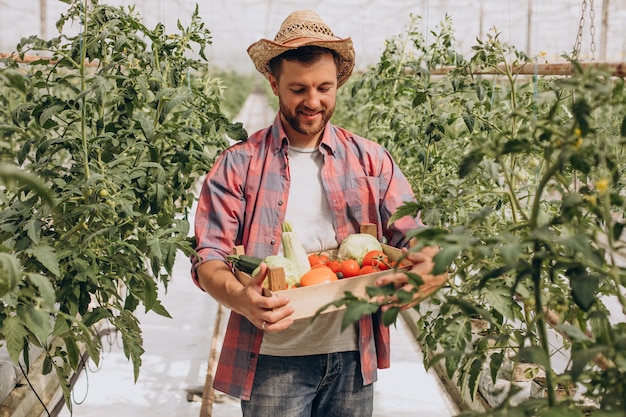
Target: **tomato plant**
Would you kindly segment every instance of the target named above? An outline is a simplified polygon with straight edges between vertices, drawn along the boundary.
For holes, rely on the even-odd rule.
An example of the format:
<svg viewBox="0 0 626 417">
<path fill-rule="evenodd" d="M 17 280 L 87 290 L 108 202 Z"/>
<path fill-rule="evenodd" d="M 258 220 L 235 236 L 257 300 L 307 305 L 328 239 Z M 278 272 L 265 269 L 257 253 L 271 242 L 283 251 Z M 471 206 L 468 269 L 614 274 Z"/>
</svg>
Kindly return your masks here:
<svg viewBox="0 0 626 417">
<path fill-rule="evenodd" d="M 20 56 L 32 53 L 51 57 L 25 64 L 16 59 L 4 59 L 0 68 L 0 129 L 2 157 L 0 179 L 0 331 L 10 356 L 17 363 L 23 356 L 28 369 L 30 344 L 44 348 L 44 372 L 56 372 L 69 408 L 69 377 L 79 368 L 82 346 L 96 364 L 100 359 L 101 342 L 96 326 L 106 321 L 119 332 L 137 379 L 143 353 L 141 329 L 133 312 L 142 305 L 145 310 L 168 316 L 159 296 L 159 285 L 167 286 L 177 252 L 193 255 L 187 214 L 194 200 L 193 186 L 210 167 L 215 154 L 226 146 L 226 133 L 236 140 L 246 136 L 240 125 L 231 124 L 219 108 L 221 83 L 209 73 L 204 51 L 212 38 L 195 11 L 187 28 L 179 23 L 180 34 L 167 34 L 162 24 L 149 30 L 131 9 L 113 7 L 90 0 L 67 2 L 71 6 L 58 22 L 59 30 L 73 23 L 81 28 L 79 36 L 62 34 L 51 40 L 25 36 L 16 49 Z M 190 49 L 199 51 L 199 60 L 186 56 Z M 5 164 L 15 169 L 7 172 Z M 12 277 L 5 280 L 5 270 Z"/>
<path fill-rule="evenodd" d="M 626 141 L 626 93 L 624 79 L 598 64 L 586 66 L 574 57 L 563 56 L 571 70 L 567 76 L 522 75 L 519 69 L 542 63 L 542 56 L 532 57 L 501 40 L 499 32 L 490 33 L 473 47 L 473 56 L 464 57 L 454 49 L 453 31 L 448 17 L 441 24 L 438 33 L 429 32 L 430 43 L 425 42 L 416 17 L 406 32 L 387 42 L 379 63 L 359 77 L 353 77 L 341 91 L 334 122 L 380 142 L 387 148 L 413 185 L 417 199 L 396 211 L 394 218 L 419 215 L 427 226 L 411 233 L 419 246 L 441 246 L 433 272 L 450 271 L 449 287 L 419 307 L 420 341 L 428 366 L 438 366 L 472 396 L 497 384 L 512 361 L 530 361 L 546 371 L 546 399 L 540 403 L 511 398 L 520 388 L 513 386 L 508 395 L 501 396 L 489 415 L 516 414 L 547 415 L 575 405 L 572 398 L 561 400 L 555 395 L 561 381 L 574 382 L 584 387 L 600 409 L 626 411 L 626 365 L 611 341 L 626 338 L 623 316 L 614 312 L 626 311 L 625 265 L 618 260 L 623 256 L 626 206 L 624 148 Z M 471 322 L 477 315 L 489 323 L 487 333 L 473 334 Z M 397 316 L 396 311 L 382 317 L 391 324 Z"/>
</svg>

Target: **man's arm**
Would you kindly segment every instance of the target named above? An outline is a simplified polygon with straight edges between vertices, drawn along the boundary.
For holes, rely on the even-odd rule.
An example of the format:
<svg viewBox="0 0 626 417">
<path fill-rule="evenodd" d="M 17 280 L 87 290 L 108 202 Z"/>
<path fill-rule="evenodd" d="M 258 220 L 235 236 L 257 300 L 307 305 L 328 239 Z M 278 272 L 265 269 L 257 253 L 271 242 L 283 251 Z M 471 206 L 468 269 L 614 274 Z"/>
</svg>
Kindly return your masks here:
<svg viewBox="0 0 626 417">
<path fill-rule="evenodd" d="M 445 284 L 448 278 L 447 272 L 439 275 L 433 275 L 431 272 L 434 266 L 433 257 L 439 252 L 439 248 L 433 247 L 425 247 L 419 251 L 413 252 L 407 252 L 407 248 L 402 251 L 406 253 L 406 259 L 414 263 L 409 272 L 419 275 L 423 279 L 424 283 L 418 287 L 410 302 L 400 305 L 396 303 L 397 299 L 389 299 L 385 300 L 386 304 L 382 307 L 383 311 L 393 307 L 400 307 L 403 311 L 412 308 L 434 293 Z M 382 276 L 376 281 L 376 285 L 381 286 L 391 283 L 393 283 L 396 289 L 403 289 L 408 292 L 414 291 L 415 287 L 408 282 L 408 278 L 405 271 L 387 274 Z"/>
<path fill-rule="evenodd" d="M 225 262 L 218 260 L 210 260 L 199 266 L 197 270 L 198 284 L 218 302 L 245 317 L 256 326 L 266 331 L 281 331 L 292 325 L 293 321 L 290 317 L 294 310 L 289 304 L 290 300 L 286 297 L 273 296 L 267 297 L 262 295 L 262 284 L 267 275 L 268 269 L 266 264 L 262 262 L 259 273 L 245 285 L 239 282 Z"/>
</svg>

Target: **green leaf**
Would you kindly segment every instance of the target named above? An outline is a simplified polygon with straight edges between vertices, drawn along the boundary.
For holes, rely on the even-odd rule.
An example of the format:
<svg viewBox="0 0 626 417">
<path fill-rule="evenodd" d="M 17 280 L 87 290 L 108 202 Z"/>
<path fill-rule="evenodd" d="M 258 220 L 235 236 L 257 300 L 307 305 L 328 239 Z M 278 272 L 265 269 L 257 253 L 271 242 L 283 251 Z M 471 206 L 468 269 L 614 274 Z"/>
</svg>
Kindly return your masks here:
<svg viewBox="0 0 626 417">
<path fill-rule="evenodd" d="M 142 130 L 145 136 L 148 141 L 152 140 L 154 136 L 154 128 L 153 121 L 148 119 L 147 117 L 141 114 L 136 114 L 135 117 L 139 122 Z"/>
<path fill-rule="evenodd" d="M 43 110 L 39 116 L 38 123 L 46 129 L 49 129 L 56 126 L 58 124 L 51 119 L 61 113 L 65 106 L 64 104 L 55 104 L 47 106 Z"/>
<path fill-rule="evenodd" d="M 50 356 L 46 355 L 44 358 L 42 366 L 42 374 L 45 375 L 49 374 L 52 370 L 53 366 L 52 367 L 53 364 L 52 360 Z"/>
<path fill-rule="evenodd" d="M 42 243 L 26 251 L 28 254 L 33 256 L 50 272 L 54 275 L 58 277 L 60 274 L 59 264 L 55 250 L 51 246 Z"/>
<path fill-rule="evenodd" d="M 82 320 L 85 326 L 89 327 L 97 323 L 101 320 L 111 318 L 112 316 L 111 312 L 107 309 L 103 307 L 97 307 L 83 315 Z"/>
<path fill-rule="evenodd" d="M 592 166 L 585 155 L 573 154 L 570 159 L 570 162 L 573 168 L 585 174 L 589 174 L 591 172 Z"/>
<path fill-rule="evenodd" d="M 597 299 L 597 291 L 600 285 L 600 279 L 589 275 L 586 270 L 579 268 L 571 268 L 566 271 L 566 273 L 570 279 L 570 286 L 572 293 L 572 297 L 575 303 L 584 311 L 588 311 Z"/>
<path fill-rule="evenodd" d="M 476 393 L 478 389 L 479 384 L 478 384 L 480 376 L 482 372 L 483 364 L 482 359 L 477 358 L 471 361 L 469 373 L 468 386 L 470 390 L 471 398 L 475 398 Z"/>
<path fill-rule="evenodd" d="M 464 113 L 462 117 L 465 124 L 469 132 L 472 133 L 474 129 L 475 121 L 475 119 L 473 115 L 466 113 Z"/>
<path fill-rule="evenodd" d="M 6 68 L 2 70 L 2 75 L 6 78 L 10 87 L 14 88 L 20 92 L 26 95 L 29 82 L 27 76 L 20 70 L 15 70 Z"/>
<path fill-rule="evenodd" d="M 67 359 L 69 363 L 74 369 L 78 366 L 80 358 L 80 350 L 76 342 L 73 338 L 69 337 L 64 337 L 63 340 L 65 343 L 67 354 Z"/>
<path fill-rule="evenodd" d="M 362 300 L 357 300 L 359 301 L 354 301 L 348 304 L 343 318 L 342 319 L 341 329 L 344 330 L 354 322 L 359 320 L 363 316 L 375 313 L 380 307 L 376 304 L 372 304 L 366 301 Z"/>
<path fill-rule="evenodd" d="M 45 276 L 40 274 L 34 273 L 27 273 L 26 275 L 31 282 L 37 287 L 44 301 L 44 305 L 51 309 L 56 301 L 56 296 L 55 291 L 52 284 L 49 279 Z"/>
<path fill-rule="evenodd" d="M 490 355 L 489 365 L 490 369 L 490 373 L 492 381 L 496 381 L 499 374 L 503 363 L 505 355 L 501 352 L 495 352 Z"/>
<path fill-rule="evenodd" d="M 485 299 L 492 308 L 504 317 L 511 319 L 515 319 L 517 315 L 516 313 L 520 311 L 520 306 L 513 300 L 510 288 L 504 286 L 502 281 L 496 285 L 490 285 L 485 288 Z"/>
<path fill-rule="evenodd" d="M 0 252 L 0 298 L 12 291 L 16 288 L 21 278 L 21 269 L 19 261 L 15 257 L 14 255 Z"/>
<path fill-rule="evenodd" d="M 415 91 L 414 97 L 412 101 L 412 107 L 414 108 L 418 107 L 427 101 L 428 97 L 428 96 L 427 92 L 423 91 Z"/>
<path fill-rule="evenodd" d="M 464 157 L 459 166 L 459 177 L 464 178 L 474 171 L 474 170 L 478 165 L 484 156 L 482 152 L 478 150 L 474 150 Z"/>
<path fill-rule="evenodd" d="M 560 324 L 555 327 L 560 333 L 566 335 L 574 342 L 578 342 L 585 343 L 592 342 L 592 339 L 578 327 L 565 323 L 564 324 Z"/>
<path fill-rule="evenodd" d="M 35 305 L 28 305 L 20 312 L 22 313 L 17 315 L 24 320 L 25 327 L 34 334 L 41 343 L 45 345 L 51 333 L 52 327 L 50 320 L 50 315 L 39 307 Z"/>
<path fill-rule="evenodd" d="M 393 214 L 389 220 L 389 225 L 397 220 L 407 216 L 415 217 L 418 213 L 421 207 L 417 203 L 413 202 L 404 202 Z"/>
<path fill-rule="evenodd" d="M 138 325 L 137 319 L 129 312 L 124 310 L 121 315 L 117 317 L 116 323 L 116 327 L 121 330 L 123 345 L 123 349 L 126 357 L 130 359 L 133 365 L 134 375 L 135 383 L 139 375 L 139 370 L 142 362 L 141 357 L 144 352 L 143 345 L 143 339 L 141 335 L 141 331 Z"/>
<path fill-rule="evenodd" d="M 506 243 L 502 245 L 501 252 L 502 257 L 507 267 L 514 267 L 517 263 L 518 259 L 522 253 L 523 247 L 522 245 L 515 243 Z"/>
<path fill-rule="evenodd" d="M 606 351 L 610 348 L 602 346 L 596 346 L 596 347 L 580 349 L 576 349 L 572 351 L 571 360 L 572 358 L 571 376 L 574 381 L 577 381 L 580 376 L 588 365 L 591 364 L 598 354 L 606 353 Z"/>
<path fill-rule="evenodd" d="M 383 312 L 382 319 L 384 325 L 386 326 L 390 326 L 396 323 L 397 317 L 401 310 L 399 307 L 393 307 Z"/>
<path fill-rule="evenodd" d="M 26 344 L 25 341 L 28 335 L 28 332 L 24 326 L 23 323 L 18 316 L 12 316 L 4 319 L 2 323 L 2 328 L 0 329 L 6 340 L 6 347 L 10 356 L 14 363 L 18 363 L 23 349 Z"/>
<path fill-rule="evenodd" d="M 517 361 L 536 364 L 546 369 L 550 368 L 550 362 L 548 357 L 545 351 L 541 348 L 537 346 L 532 346 L 528 347 L 524 347 L 519 350 L 518 354 L 515 358 Z"/>
<path fill-rule="evenodd" d="M 571 407 L 566 404 L 557 404 L 549 409 L 541 411 L 537 416 L 540 417 L 583 417 L 584 415 L 580 409 L 573 407 Z M 592 413 L 594 417 L 598 414 Z"/>
<path fill-rule="evenodd" d="M 432 258 L 435 264 L 432 271 L 433 275 L 438 275 L 446 272 L 450 266 L 458 257 L 460 253 L 462 248 L 458 245 L 451 244 L 447 244 L 441 248 L 439 252 Z"/>
<path fill-rule="evenodd" d="M 161 301 L 157 299 L 155 299 L 151 306 L 150 311 L 151 311 L 163 317 L 169 318 L 173 317 L 170 314 L 163 305 Z"/>
<path fill-rule="evenodd" d="M 506 155 L 507 154 L 514 154 L 519 153 L 526 152 L 530 147 L 529 141 L 525 139 L 512 139 L 507 141 L 504 146 L 502 150 L 502 154 Z"/>
<path fill-rule="evenodd" d="M 12 180 L 22 184 L 31 189 L 46 203 L 51 206 L 55 204 L 51 193 L 49 189 L 38 177 L 19 168 L 5 163 L 0 163 L 0 179 L 6 182 Z"/>
</svg>

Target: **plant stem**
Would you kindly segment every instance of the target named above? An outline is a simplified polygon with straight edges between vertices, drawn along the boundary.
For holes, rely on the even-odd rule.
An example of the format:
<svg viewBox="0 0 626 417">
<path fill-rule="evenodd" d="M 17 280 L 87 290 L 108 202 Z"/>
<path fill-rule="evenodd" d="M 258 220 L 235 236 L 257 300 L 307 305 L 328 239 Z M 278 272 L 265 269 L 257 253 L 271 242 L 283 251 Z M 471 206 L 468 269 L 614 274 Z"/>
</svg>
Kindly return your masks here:
<svg viewBox="0 0 626 417">
<path fill-rule="evenodd" d="M 534 286 L 533 291 L 535 304 L 536 328 L 540 343 L 540 347 L 544 350 L 548 364 L 550 359 L 549 342 L 546 322 L 544 316 L 544 310 L 542 304 L 541 296 L 543 287 L 541 277 L 542 261 L 537 254 L 541 251 L 541 247 L 539 243 L 535 243 L 534 249 L 535 253 L 532 259 L 532 278 Z M 556 391 L 553 382 L 553 372 L 551 366 L 546 366 L 545 369 L 547 394 L 549 407 L 556 405 Z"/>
<path fill-rule="evenodd" d="M 86 48 L 84 44 L 85 40 L 84 34 L 87 27 L 88 13 L 87 14 L 88 1 L 84 0 L 83 7 L 83 11 L 84 15 L 82 32 L 80 36 L 81 62 L 80 63 L 81 93 L 81 129 L 82 147 L 84 162 L 85 181 L 88 182 L 90 177 L 89 160 L 86 126 L 86 95 L 84 94 L 86 89 L 85 74 Z"/>
</svg>

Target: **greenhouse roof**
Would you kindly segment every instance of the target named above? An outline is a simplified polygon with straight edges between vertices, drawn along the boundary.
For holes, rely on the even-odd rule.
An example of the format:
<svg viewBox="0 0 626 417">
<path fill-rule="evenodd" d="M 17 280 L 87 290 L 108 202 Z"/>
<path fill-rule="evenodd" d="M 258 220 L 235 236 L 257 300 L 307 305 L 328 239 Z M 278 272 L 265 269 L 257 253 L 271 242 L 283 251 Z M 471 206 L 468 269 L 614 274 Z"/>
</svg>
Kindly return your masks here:
<svg viewBox="0 0 626 417">
<path fill-rule="evenodd" d="M 304 8 L 316 10 L 339 37 L 353 37 L 357 55 L 357 69 L 378 61 L 387 38 L 405 33 L 411 14 L 421 17 L 420 27 L 426 40 L 446 16 L 450 16 L 455 33 L 456 47 L 464 54 L 469 54 L 478 37 L 483 39 L 494 30 L 501 33 L 501 39 L 532 56 L 545 52 L 546 59 L 557 60 L 565 53 L 571 53 L 576 43 L 578 31 L 581 27 L 580 58 L 607 61 L 623 61 L 626 49 L 626 37 L 623 29 L 626 25 L 626 0 L 589 1 L 585 0 L 485 0 L 470 2 L 463 0 L 320 0 L 305 3 L 293 0 L 239 0 L 198 2 L 190 0 L 107 0 L 110 5 L 134 5 L 149 29 L 159 22 L 164 23 L 168 32 L 177 32 L 176 23 L 187 24 L 197 4 L 200 16 L 213 37 L 213 43 L 206 52 L 213 65 L 243 72 L 255 71 L 246 53 L 247 46 L 261 38 L 273 38 L 282 21 L 291 11 Z M 0 52 L 12 52 L 20 38 L 36 34 L 48 39 L 57 36 L 55 22 L 68 6 L 61 1 L 23 0 L 18 3 L 8 0 L 0 0 L 0 12 L 3 22 L 12 22 L 3 26 L 0 41 Z"/>
</svg>

